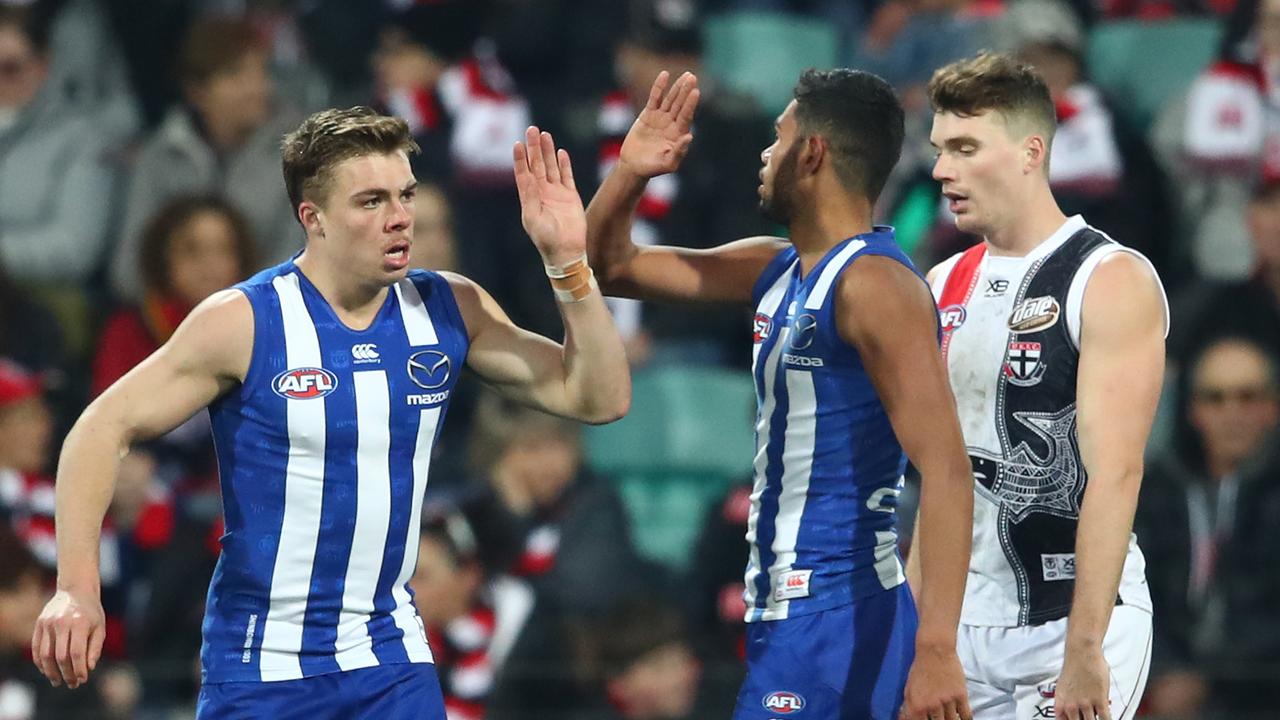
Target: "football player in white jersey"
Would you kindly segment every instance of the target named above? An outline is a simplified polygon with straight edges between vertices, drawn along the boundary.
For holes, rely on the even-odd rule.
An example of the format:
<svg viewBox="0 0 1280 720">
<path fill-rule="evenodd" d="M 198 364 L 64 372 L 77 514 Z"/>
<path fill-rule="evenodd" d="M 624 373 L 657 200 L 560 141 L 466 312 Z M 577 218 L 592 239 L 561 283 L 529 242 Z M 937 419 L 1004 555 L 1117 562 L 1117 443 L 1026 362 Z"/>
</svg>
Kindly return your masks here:
<svg viewBox="0 0 1280 720">
<path fill-rule="evenodd" d="M 975 718 L 1128 719 L 1135 714 L 1148 671 L 1152 619 L 1141 554 L 1130 531 L 1143 472 L 1143 455 L 1162 383 L 1168 308 L 1158 276 L 1145 258 L 1060 210 L 1049 188 L 1049 158 L 1056 122 L 1055 107 L 1041 77 L 1009 56 L 984 54 L 938 69 L 928 87 L 935 115 L 930 140 L 937 153 L 933 174 L 959 229 L 982 239 L 981 243 L 932 269 L 929 276 L 943 316 L 943 347 L 976 480 L 974 542 L 959 639 Z M 908 564 L 908 578 L 916 573 L 914 553 Z"/>
</svg>

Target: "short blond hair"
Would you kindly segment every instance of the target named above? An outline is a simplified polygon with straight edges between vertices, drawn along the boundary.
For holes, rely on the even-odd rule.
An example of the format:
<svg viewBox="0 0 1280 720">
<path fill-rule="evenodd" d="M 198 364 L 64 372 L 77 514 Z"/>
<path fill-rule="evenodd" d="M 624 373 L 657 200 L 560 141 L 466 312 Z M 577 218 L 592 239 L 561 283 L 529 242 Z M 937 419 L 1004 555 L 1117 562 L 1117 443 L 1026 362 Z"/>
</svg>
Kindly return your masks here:
<svg viewBox="0 0 1280 720">
<path fill-rule="evenodd" d="M 407 155 L 419 152 L 419 147 L 412 137 L 404 119 L 383 115 L 368 107 L 357 106 L 346 109 L 330 109 L 312 114 L 295 130 L 285 136 L 282 143 L 282 167 L 287 193 L 295 212 L 304 200 L 318 202 L 328 194 L 333 168 L 346 159 L 367 155 L 381 155 L 404 151 Z"/>
</svg>

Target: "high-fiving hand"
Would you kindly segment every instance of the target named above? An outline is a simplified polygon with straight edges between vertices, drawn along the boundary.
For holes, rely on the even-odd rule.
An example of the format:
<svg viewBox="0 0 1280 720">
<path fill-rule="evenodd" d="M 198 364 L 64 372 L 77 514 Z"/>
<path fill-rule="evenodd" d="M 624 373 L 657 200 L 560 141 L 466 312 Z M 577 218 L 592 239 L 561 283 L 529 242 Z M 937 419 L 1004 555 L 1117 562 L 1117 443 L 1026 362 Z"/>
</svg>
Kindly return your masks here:
<svg viewBox="0 0 1280 720">
<path fill-rule="evenodd" d="M 620 163 L 636 174 L 646 178 L 674 172 L 687 154 L 692 139 L 691 126 L 700 96 L 696 76 L 687 72 L 680 76 L 668 91 L 669 74 L 664 70 L 657 77 L 651 89 L 648 101 L 625 137 L 621 150 Z"/>
<path fill-rule="evenodd" d="M 556 150 L 552 136 L 532 126 L 527 129 L 525 142 L 517 142 L 514 147 L 514 168 L 521 209 L 522 223 L 547 265 L 559 266 L 583 256 L 586 248 L 586 218 L 583 204 L 575 184 L 569 156 L 564 149 Z"/>
</svg>

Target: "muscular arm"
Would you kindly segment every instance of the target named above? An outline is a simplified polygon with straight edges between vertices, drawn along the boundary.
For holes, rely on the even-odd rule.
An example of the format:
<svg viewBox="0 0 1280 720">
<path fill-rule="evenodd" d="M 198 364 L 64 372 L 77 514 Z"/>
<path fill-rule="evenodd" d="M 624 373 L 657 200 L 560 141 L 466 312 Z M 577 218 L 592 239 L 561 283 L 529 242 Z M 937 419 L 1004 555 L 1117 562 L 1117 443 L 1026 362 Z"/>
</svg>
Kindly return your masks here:
<svg viewBox="0 0 1280 720">
<path fill-rule="evenodd" d="M 248 365 L 252 344 L 252 313 L 247 298 L 238 291 L 226 291 L 211 298 L 191 313 L 167 344 L 109 388 L 85 410 L 66 438 L 58 464 L 56 502 L 59 586 L 97 589 L 99 531 L 103 517 L 112 496 L 119 460 L 132 444 L 161 435 L 173 429 L 242 379 Z"/>
<path fill-rule="evenodd" d="M 655 81 L 647 104 L 624 140 L 620 159 L 597 191 L 587 210 L 587 251 L 605 294 L 645 299 L 700 301 L 748 301 L 753 284 L 769 261 L 787 245 L 782 239 L 767 237 L 748 238 L 703 251 L 672 247 L 636 247 L 631 238 L 633 218 L 649 178 L 677 170 L 692 140 L 691 125 L 699 95 L 696 78 L 686 72 L 668 92 L 665 71 Z"/>
<path fill-rule="evenodd" d="M 905 573 L 917 604 L 920 602 L 920 588 L 922 583 L 921 554 L 920 510 L 917 510 L 916 520 L 913 525 L 914 533 L 911 543 L 910 551 L 907 557 Z M 943 264 L 939 264 L 930 269 L 926 276 L 926 282 L 932 285 Z M 948 391 L 950 394 L 949 381 L 948 383 Z M 945 359 L 943 363 L 945 371 Z"/>
<path fill-rule="evenodd" d="M 589 423 L 607 423 L 622 417 L 630 405 L 630 374 L 622 342 L 598 288 L 587 282 L 575 286 L 583 295 L 557 299 L 566 332 L 563 345 L 515 326 L 490 295 L 473 282 L 456 275 L 446 274 L 470 337 L 467 365 L 504 395 L 547 412 Z M 514 146 L 514 167 L 524 226 L 548 267 L 579 266 L 584 254 L 586 227 L 585 213 L 575 185 L 570 158 L 565 150 L 556 150 L 552 136 L 531 126 L 526 132 L 526 141 Z M 586 280 L 579 272 L 571 282 Z"/>
<path fill-rule="evenodd" d="M 471 339 L 467 362 L 469 367 L 503 395 L 554 414 L 594 424 L 611 422 L 625 414 L 630 402 L 630 376 L 622 344 L 600 292 L 596 290 L 579 303 L 558 303 L 565 328 L 564 345 L 516 326 L 488 293 L 473 282 L 456 274 L 444 273 L 453 290 Z"/>
<path fill-rule="evenodd" d="M 858 259 L 844 273 L 839 283 L 837 311 L 840 336 L 856 348 L 887 412 L 897 439 L 922 476 L 919 532 L 923 540 L 915 550 L 922 573 L 919 589 L 920 623 L 916 638 L 917 658 L 906 693 L 908 716 L 924 717 L 948 704 L 958 709 L 965 696 L 963 677 L 956 654 L 956 636 L 968 567 L 972 534 L 973 485 L 954 400 L 936 338 L 937 326 L 936 311 L 929 290 L 909 269 L 889 258 L 873 256 Z"/>
<path fill-rule="evenodd" d="M 1100 650 L 1114 604 L 1127 551 L 1143 470 L 1143 454 L 1158 400 L 1164 368 L 1165 306 L 1156 280 L 1143 261 L 1127 253 L 1115 253 L 1101 262 L 1088 282 L 1083 300 L 1080 356 L 1077 383 L 1077 411 L 1080 448 L 1088 479 L 1077 530 L 1075 590 L 1068 623 L 1067 652 L 1077 647 Z"/>
<path fill-rule="evenodd" d="M 121 457 L 133 443 L 167 433 L 243 379 L 251 357 L 253 320 L 249 302 L 239 291 L 225 291 L 212 296 L 192 312 L 163 347 L 114 384 L 87 408 L 66 438 L 58 465 L 55 506 L 59 591 L 42 612 L 33 637 L 33 653 L 40 669 L 55 684 L 66 682 L 74 687 L 84 681 L 97 660 L 103 640 L 100 607 L 99 546 L 101 526 L 113 492 Z"/>
<path fill-rule="evenodd" d="M 786 241 L 772 237 L 754 237 L 731 242 L 711 249 L 693 249 L 668 246 L 636 246 L 631 239 L 633 216 L 648 181 L 620 162 L 609 174 L 593 198 L 587 210 L 587 249 L 602 289 L 607 295 L 650 300 L 749 302 L 754 283 L 766 266 L 786 245 Z"/>
</svg>

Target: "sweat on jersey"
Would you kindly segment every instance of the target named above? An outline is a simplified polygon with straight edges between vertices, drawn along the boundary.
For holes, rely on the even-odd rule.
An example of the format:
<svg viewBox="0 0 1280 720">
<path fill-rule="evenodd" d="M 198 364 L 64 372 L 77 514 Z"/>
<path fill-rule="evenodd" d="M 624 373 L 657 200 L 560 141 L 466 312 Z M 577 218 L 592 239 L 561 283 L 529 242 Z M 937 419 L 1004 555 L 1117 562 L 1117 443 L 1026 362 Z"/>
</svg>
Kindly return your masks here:
<svg viewBox="0 0 1280 720">
<path fill-rule="evenodd" d="M 201 653 L 203 682 L 280 681 L 385 664 L 433 661 L 408 585 L 416 563 L 421 505 L 431 456 L 454 385 L 468 352 L 468 337 L 448 282 L 438 274 L 416 270 L 392 286 L 373 323 L 363 331 L 350 330 L 292 261 L 264 271 L 235 287 L 249 298 L 254 317 L 252 358 L 243 384 L 210 406 L 222 486 L 226 528 L 221 554 L 209 589 Z"/>
<path fill-rule="evenodd" d="M 746 622 L 778 620 L 832 609 L 905 582 L 897 550 L 896 513 L 906 458 L 856 350 L 841 338 L 837 329 L 835 288 L 841 273 L 861 256 L 887 256 L 916 271 L 894 241 L 892 228 L 877 226 L 873 232 L 847 239 L 833 248 L 802 278 L 796 249 L 788 247 L 770 262 L 752 290 L 755 304 L 753 373 L 758 403 L 754 479 L 747 535 L 751 553 L 745 575 Z"/>
</svg>

